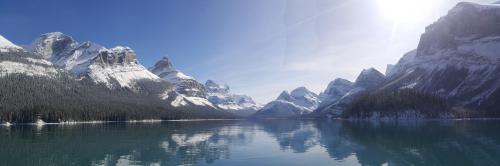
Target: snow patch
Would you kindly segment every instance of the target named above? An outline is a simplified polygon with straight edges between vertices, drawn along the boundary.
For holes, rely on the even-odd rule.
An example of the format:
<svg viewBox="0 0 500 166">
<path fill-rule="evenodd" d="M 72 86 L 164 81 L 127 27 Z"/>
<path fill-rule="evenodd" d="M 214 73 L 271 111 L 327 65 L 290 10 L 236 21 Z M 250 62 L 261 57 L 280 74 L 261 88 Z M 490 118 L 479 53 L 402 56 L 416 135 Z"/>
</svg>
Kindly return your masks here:
<svg viewBox="0 0 500 166">
<path fill-rule="evenodd" d="M 21 74 L 25 74 L 29 76 L 54 76 L 58 72 L 55 68 L 49 67 L 45 67 L 34 64 L 27 64 L 18 62 L 8 61 L 1 61 L 0 64 L 0 77 L 4 76 L 8 74 L 14 74 L 16 73 Z"/>
<path fill-rule="evenodd" d="M 22 50 L 22 48 L 14 44 L 5 38 L 1 35 L 0 36 L 0 52 L 8 52 L 14 50 Z"/>
<path fill-rule="evenodd" d="M 89 76 L 96 82 L 101 83 L 105 83 L 109 87 L 113 87 L 113 80 L 117 81 L 120 87 L 124 87 L 133 88 L 135 84 L 135 81 L 142 80 L 142 79 L 159 81 L 159 77 L 150 72 L 140 65 L 130 65 L 124 66 L 120 65 L 112 66 L 106 66 L 104 67 L 100 65 L 92 65 L 88 68 L 90 69 Z"/>
</svg>

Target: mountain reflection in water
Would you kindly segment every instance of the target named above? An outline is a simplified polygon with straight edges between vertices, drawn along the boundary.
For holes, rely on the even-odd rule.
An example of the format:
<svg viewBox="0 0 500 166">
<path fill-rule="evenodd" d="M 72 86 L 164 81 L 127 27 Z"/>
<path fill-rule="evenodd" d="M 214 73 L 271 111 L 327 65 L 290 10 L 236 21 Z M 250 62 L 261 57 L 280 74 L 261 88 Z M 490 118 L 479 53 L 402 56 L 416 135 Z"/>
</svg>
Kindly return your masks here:
<svg viewBox="0 0 500 166">
<path fill-rule="evenodd" d="M 500 135 L 495 129 L 500 125 L 500 121 L 441 121 L 401 123 L 378 123 L 318 120 L 314 121 L 286 120 L 260 120 L 258 121 L 198 121 L 150 123 L 124 123 L 61 125 L 48 125 L 41 127 L 23 125 L 7 127 L 0 127 L 0 165 L 173 165 L 274 165 L 278 164 L 297 165 L 385 165 L 495 165 L 500 164 Z"/>
</svg>

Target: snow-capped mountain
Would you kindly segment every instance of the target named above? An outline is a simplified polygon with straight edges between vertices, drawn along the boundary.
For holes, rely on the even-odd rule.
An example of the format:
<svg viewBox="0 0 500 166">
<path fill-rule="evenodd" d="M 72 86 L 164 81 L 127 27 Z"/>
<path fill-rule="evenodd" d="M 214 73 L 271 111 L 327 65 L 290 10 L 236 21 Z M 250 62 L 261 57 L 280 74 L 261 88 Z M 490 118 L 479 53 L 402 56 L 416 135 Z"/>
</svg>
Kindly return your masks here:
<svg viewBox="0 0 500 166">
<path fill-rule="evenodd" d="M 255 117 L 287 117 L 301 115 L 310 113 L 319 106 L 320 100 L 318 95 L 310 91 L 304 87 L 300 87 L 295 89 L 290 93 L 286 91 L 283 91 L 276 100 L 272 101 L 264 106 L 264 107 L 254 114 Z"/>
<path fill-rule="evenodd" d="M 25 52 L 23 48 L 14 44 L 7 39 L 0 35 L 0 77 L 9 74 L 25 74 L 31 76 L 44 76 L 51 77 L 55 75 L 60 71 L 50 62 L 36 56 L 31 55 L 27 52 Z"/>
<path fill-rule="evenodd" d="M 449 99 L 462 106 L 480 107 L 486 109 L 493 108 L 493 105 L 497 105 L 500 95 L 500 58 L 499 54 L 500 50 L 500 5 L 483 5 L 465 2 L 461 2 L 455 7 L 445 16 L 426 28 L 425 32 L 422 36 L 417 49 L 406 54 L 394 67 L 388 76 L 389 80 L 384 87 L 386 89 L 398 89 L 411 88 L 439 95 Z"/>
<path fill-rule="evenodd" d="M 157 62 L 154 66 L 149 68 L 150 71 L 166 81 L 173 83 L 176 87 L 176 91 L 179 93 L 189 97 L 193 97 L 206 98 L 206 96 L 203 84 L 200 83 L 190 76 L 185 75 L 184 73 L 179 70 L 175 69 L 175 68 L 171 62 L 167 57 L 163 57 L 162 59 Z"/>
<path fill-rule="evenodd" d="M 204 97 L 203 86 L 190 77 L 185 75 L 180 72 L 175 73 L 176 79 L 170 79 L 171 75 L 159 72 L 159 76 L 151 72 L 138 62 L 137 55 L 130 47 L 118 46 L 109 49 L 91 42 L 87 42 L 79 43 L 69 36 L 59 32 L 54 32 L 41 35 L 38 39 L 36 39 L 28 49 L 41 57 L 51 61 L 55 65 L 65 69 L 73 73 L 78 77 L 91 79 L 97 83 L 102 83 L 111 88 L 126 88 L 143 93 L 142 90 L 151 95 L 157 95 L 161 99 L 169 101 L 171 106 L 178 107 L 199 107 L 202 109 L 207 108 L 212 110 L 216 108 Z M 152 71 L 167 71 L 166 68 L 161 68 L 165 63 L 168 69 L 173 66 L 168 61 L 166 63 L 159 62 Z"/>
<path fill-rule="evenodd" d="M 1 35 L 0 36 L 0 52 L 18 51 L 22 50 L 22 48 L 21 47 L 14 44 L 5 38 Z"/>
<path fill-rule="evenodd" d="M 220 85 L 212 80 L 208 80 L 205 84 L 205 91 L 207 95 L 209 101 L 217 107 L 221 109 L 229 111 L 237 115 L 244 116 L 248 116 L 256 112 L 261 107 L 255 102 L 254 102 L 252 98 L 246 95 L 231 94 L 229 86 L 225 85 Z"/>
<path fill-rule="evenodd" d="M 175 92 L 179 95 L 172 101 L 172 105 L 177 107 L 180 106 L 185 106 L 191 104 L 196 106 L 207 107 L 214 109 L 218 108 L 208 100 L 206 95 L 204 86 L 192 77 L 186 75 L 182 72 L 174 67 L 170 60 L 166 57 L 162 57 L 154 66 L 149 68 L 150 71 L 162 79 L 171 83 L 175 86 Z"/>
<path fill-rule="evenodd" d="M 373 90 L 377 88 L 383 84 L 385 80 L 385 76 L 380 72 L 373 68 L 368 69 L 364 69 L 358 76 L 354 83 L 344 79 L 337 79 L 331 82 L 325 91 L 321 95 L 323 101 L 320 106 L 313 112 L 323 114 L 330 114 L 334 116 L 339 116 L 348 104 L 359 94 L 368 90 Z"/>
<path fill-rule="evenodd" d="M 289 93 L 285 91 L 282 93 L 280 95 L 277 99 L 277 100 L 281 100 L 288 101 L 294 103 L 294 104 L 305 108 L 309 110 L 313 110 L 317 108 L 320 102 L 319 96 L 313 92 L 309 91 L 306 87 L 300 87 L 295 89 Z"/>
<path fill-rule="evenodd" d="M 79 77 L 88 77 L 98 83 L 102 83 L 111 88 L 120 88 L 124 87 L 134 89 L 137 81 L 149 80 L 152 81 L 160 81 L 159 77 L 150 72 L 138 62 L 135 52 L 131 49 L 127 47 L 119 46 L 109 49 L 91 42 L 86 42 L 80 43 L 76 41 L 71 37 L 59 32 L 54 32 L 41 35 L 38 39 L 36 39 L 28 49 L 33 52 L 50 61 L 56 66 L 64 68 Z"/>
</svg>

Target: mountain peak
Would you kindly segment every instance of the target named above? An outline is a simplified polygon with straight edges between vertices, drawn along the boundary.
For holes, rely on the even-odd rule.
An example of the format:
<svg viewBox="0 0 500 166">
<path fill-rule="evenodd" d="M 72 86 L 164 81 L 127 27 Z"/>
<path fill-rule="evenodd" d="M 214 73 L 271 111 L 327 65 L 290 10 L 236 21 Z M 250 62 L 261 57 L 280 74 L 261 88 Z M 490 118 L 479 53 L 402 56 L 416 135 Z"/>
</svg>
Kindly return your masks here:
<svg viewBox="0 0 500 166">
<path fill-rule="evenodd" d="M 381 73 L 377 70 L 375 68 L 371 67 L 372 68 L 364 69 L 362 70 L 361 75 L 367 75 L 376 74 L 380 74 L 378 73 L 383 74 Z"/>
<path fill-rule="evenodd" d="M 322 93 L 325 95 L 335 95 L 344 94 L 351 89 L 352 89 L 353 85 L 353 82 L 350 81 L 345 79 L 340 78 L 336 78 L 336 79 L 332 81 L 328 84 L 327 89 Z"/>
<path fill-rule="evenodd" d="M 60 32 L 49 32 L 51 33 L 46 33 L 39 36 L 38 40 L 46 40 L 54 42 L 57 41 L 68 41 L 75 42 L 73 38 L 70 36 Z"/>
<path fill-rule="evenodd" d="M 338 100 L 346 94 L 351 90 L 353 89 L 353 84 L 351 81 L 344 79 L 340 78 L 336 78 L 336 79 L 330 82 L 325 90 L 325 91 L 320 94 L 320 99 L 324 102 L 328 104 L 329 102 L 333 102 Z"/>
<path fill-rule="evenodd" d="M 152 72 L 155 73 L 156 73 L 160 71 L 173 70 L 175 69 L 172 63 L 168 57 L 164 56 L 160 59 L 160 60 L 155 63 L 154 68 L 153 66 L 150 70 L 154 71 Z"/>
<path fill-rule="evenodd" d="M 97 57 L 97 62 L 99 62 L 102 64 L 110 64 L 108 65 L 119 64 L 123 65 L 130 64 L 138 64 L 138 62 L 137 57 L 135 53 L 131 48 L 122 46 L 116 46 L 116 47 L 109 49 L 101 49 Z"/>
<path fill-rule="evenodd" d="M 380 72 L 374 68 L 370 68 L 368 69 L 364 69 L 357 78 L 355 84 L 353 85 L 357 87 L 368 88 L 373 88 L 383 82 L 385 78 L 385 76 Z"/>
<path fill-rule="evenodd" d="M 331 81 L 329 85 L 350 85 L 354 84 L 350 81 L 342 78 L 338 78 L 334 79 L 333 81 Z"/>
<path fill-rule="evenodd" d="M 43 58 L 48 59 L 52 61 L 57 61 L 64 56 L 65 52 L 75 48 L 78 44 L 72 37 L 64 34 L 60 32 L 53 32 L 49 33 L 46 33 L 39 36 L 33 43 L 30 47 L 30 51 L 31 50 L 35 53 L 41 55 Z"/>
<path fill-rule="evenodd" d="M 462 2 L 457 4 L 454 8 L 449 11 L 447 15 L 442 17 L 437 21 L 426 28 L 425 33 L 421 35 L 420 42 L 417 49 L 417 56 L 430 56 L 439 53 L 444 50 L 457 50 L 457 46 L 461 44 L 461 43 L 470 42 L 480 39 L 488 39 L 488 37 L 495 37 L 500 36 L 500 29 L 496 28 L 500 26 L 500 5 L 496 4 L 480 4 L 468 2 Z"/>
<path fill-rule="evenodd" d="M 291 101 L 291 96 L 289 92 L 287 91 L 282 91 L 276 100 L 278 100 Z"/>
<path fill-rule="evenodd" d="M 317 95 L 313 92 L 312 92 L 305 87 L 299 87 L 297 88 L 292 91 L 291 91 L 290 95 L 296 98 L 304 97 L 309 96 L 317 97 Z"/>
</svg>

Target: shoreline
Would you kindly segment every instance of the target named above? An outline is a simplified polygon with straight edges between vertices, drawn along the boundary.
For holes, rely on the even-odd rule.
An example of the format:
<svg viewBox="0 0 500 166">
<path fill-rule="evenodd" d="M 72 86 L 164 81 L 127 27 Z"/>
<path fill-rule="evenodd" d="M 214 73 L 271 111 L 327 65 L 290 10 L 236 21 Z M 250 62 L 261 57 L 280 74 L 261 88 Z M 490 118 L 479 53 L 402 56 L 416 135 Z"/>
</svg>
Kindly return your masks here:
<svg viewBox="0 0 500 166">
<path fill-rule="evenodd" d="M 36 121 L 38 122 L 30 123 L 11 123 L 9 122 L 5 123 L 1 123 L 0 126 L 6 126 L 4 127 L 23 125 L 35 126 L 56 125 L 67 125 L 88 124 L 95 124 L 116 123 L 151 123 L 172 122 L 187 122 L 208 121 L 233 121 L 246 120 L 244 119 L 187 119 L 169 120 L 151 119 L 147 119 L 145 120 L 138 120 L 118 121 L 73 121 L 59 122 L 55 123 L 45 122 L 41 120 Z"/>
<path fill-rule="evenodd" d="M 241 118 L 239 119 L 188 119 L 166 120 L 153 119 L 141 120 L 115 121 L 70 121 L 55 123 L 50 123 L 39 120 L 39 121 L 32 123 L 8 123 L 10 122 L 0 124 L 1 127 L 20 126 L 26 125 L 29 126 L 34 126 L 57 125 L 67 125 L 90 124 L 94 124 L 117 123 L 150 123 L 173 122 L 190 122 L 211 121 L 236 121 L 251 120 L 249 121 L 256 120 L 316 120 L 314 119 L 331 120 L 347 121 L 356 122 L 421 122 L 444 121 L 491 121 L 500 120 L 500 118 L 467 118 L 445 119 L 414 119 L 408 120 L 394 119 L 390 120 L 384 119 L 354 119 L 332 118 L 306 118 L 302 119 L 292 118 L 265 118 L 253 119 Z"/>
</svg>

